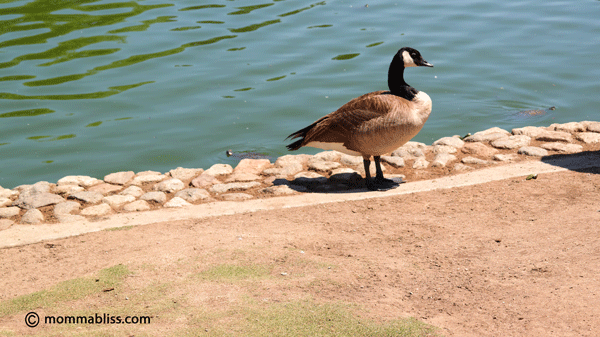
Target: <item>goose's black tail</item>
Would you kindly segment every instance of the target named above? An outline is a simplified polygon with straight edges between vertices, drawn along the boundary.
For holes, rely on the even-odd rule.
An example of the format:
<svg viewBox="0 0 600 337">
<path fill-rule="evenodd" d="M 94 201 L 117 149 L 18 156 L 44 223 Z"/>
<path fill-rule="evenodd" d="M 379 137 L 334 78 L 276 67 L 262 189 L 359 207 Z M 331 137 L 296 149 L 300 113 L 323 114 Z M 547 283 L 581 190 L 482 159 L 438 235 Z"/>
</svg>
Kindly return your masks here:
<svg viewBox="0 0 600 337">
<path fill-rule="evenodd" d="M 302 138 L 286 146 L 288 150 L 293 151 L 297 150 L 304 145 L 301 143 L 303 143 L 305 138 L 307 134 L 316 124 L 316 122 L 304 128 L 293 133 L 289 135 L 286 139 L 293 139 L 298 138 Z"/>
</svg>

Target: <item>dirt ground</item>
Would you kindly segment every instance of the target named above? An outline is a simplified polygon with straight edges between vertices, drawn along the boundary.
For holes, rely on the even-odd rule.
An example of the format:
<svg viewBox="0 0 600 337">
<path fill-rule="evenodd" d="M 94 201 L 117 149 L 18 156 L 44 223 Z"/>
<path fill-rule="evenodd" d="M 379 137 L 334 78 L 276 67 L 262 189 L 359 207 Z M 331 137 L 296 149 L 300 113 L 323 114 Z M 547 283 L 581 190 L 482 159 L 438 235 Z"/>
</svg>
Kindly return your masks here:
<svg viewBox="0 0 600 337">
<path fill-rule="evenodd" d="M 131 287 L 147 278 L 173 280 L 191 271 L 182 262 L 193 258 L 205 265 L 233 258 L 251 263 L 270 264 L 274 276 L 287 279 L 276 282 L 266 281 L 253 290 L 253 296 L 277 302 L 309 296 L 318 301 L 338 301 L 358 304 L 365 308 L 365 315 L 383 320 L 411 316 L 440 328 L 440 334 L 448 336 L 600 336 L 600 168 L 580 172 L 571 171 L 541 175 L 536 179 L 515 178 L 473 186 L 358 201 L 183 221 L 151 224 L 118 231 L 106 231 L 0 250 L 0 301 L 51 287 L 64 280 L 93 274 L 100 269 L 121 263 L 133 267 L 151 264 L 156 267 L 149 271 L 141 267 Z M 235 298 L 239 287 L 206 290 L 189 301 L 206 307 L 223 305 L 217 298 Z M 285 263 L 296 255 L 311 263 Z M 0 323 L 19 330 L 18 324 L 3 318 Z M 331 267 L 310 269 L 310 264 Z"/>
</svg>

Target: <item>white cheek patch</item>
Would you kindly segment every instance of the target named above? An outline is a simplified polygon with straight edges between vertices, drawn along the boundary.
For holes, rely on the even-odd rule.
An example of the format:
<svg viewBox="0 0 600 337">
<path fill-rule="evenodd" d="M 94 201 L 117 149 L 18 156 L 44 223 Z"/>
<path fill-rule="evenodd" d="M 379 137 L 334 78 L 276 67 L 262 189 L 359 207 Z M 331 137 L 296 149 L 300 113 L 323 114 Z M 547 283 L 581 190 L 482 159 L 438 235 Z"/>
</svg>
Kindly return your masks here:
<svg viewBox="0 0 600 337">
<path fill-rule="evenodd" d="M 414 62 L 408 51 L 404 51 L 402 54 L 405 68 L 406 67 L 415 67 L 417 66 Z"/>
</svg>

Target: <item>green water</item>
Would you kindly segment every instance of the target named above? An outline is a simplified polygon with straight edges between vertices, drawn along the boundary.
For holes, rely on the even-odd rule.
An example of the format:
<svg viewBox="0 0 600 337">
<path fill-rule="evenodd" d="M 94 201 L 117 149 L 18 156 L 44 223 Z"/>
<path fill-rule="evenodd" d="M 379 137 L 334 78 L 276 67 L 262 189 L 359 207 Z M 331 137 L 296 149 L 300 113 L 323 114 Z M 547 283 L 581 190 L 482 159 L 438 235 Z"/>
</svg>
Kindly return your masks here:
<svg viewBox="0 0 600 337">
<path fill-rule="evenodd" d="M 346 1 L 153 1 L 0 1 L 0 185 L 7 188 L 43 180 L 54 182 L 65 175 L 80 174 L 98 177 L 121 170 L 154 170 L 163 172 L 176 167 L 208 167 L 215 163 L 235 164 L 236 160 L 225 156 L 225 150 L 261 152 L 276 157 L 287 153 L 284 138 L 358 95 L 386 88 L 387 68 L 394 53 L 402 46 L 416 47 L 435 68 L 409 68 L 404 75 L 408 83 L 428 93 L 433 101 L 433 113 L 416 140 L 427 143 L 444 136 L 472 132 L 495 126 L 507 128 L 585 120 L 599 120 L 600 66 L 600 1 L 380 1 L 373 3 Z M 525 118 L 517 114 L 521 110 L 545 108 L 557 106 L 545 115 Z M 306 148 L 303 154 L 319 151 Z"/>
</svg>

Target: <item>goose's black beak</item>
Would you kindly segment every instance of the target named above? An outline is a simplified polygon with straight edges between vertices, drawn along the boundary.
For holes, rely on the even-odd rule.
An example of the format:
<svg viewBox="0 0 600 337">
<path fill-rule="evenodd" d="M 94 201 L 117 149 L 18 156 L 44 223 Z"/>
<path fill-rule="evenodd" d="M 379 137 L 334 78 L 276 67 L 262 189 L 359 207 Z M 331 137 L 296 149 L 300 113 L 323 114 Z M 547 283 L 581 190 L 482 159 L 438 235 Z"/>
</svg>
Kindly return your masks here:
<svg viewBox="0 0 600 337">
<path fill-rule="evenodd" d="M 419 64 L 419 66 L 434 67 L 433 64 L 430 63 L 424 60 L 423 59 L 421 64 Z"/>
</svg>

